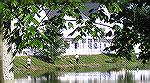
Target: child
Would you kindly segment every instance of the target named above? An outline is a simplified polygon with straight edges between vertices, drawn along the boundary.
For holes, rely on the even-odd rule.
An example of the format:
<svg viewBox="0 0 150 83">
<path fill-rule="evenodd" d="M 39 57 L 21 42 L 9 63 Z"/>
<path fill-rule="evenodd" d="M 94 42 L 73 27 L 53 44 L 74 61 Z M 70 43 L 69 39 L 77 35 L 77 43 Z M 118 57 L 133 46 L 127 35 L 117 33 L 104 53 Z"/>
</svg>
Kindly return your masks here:
<svg viewBox="0 0 150 83">
<path fill-rule="evenodd" d="M 31 60 L 29 56 L 28 55 L 27 63 L 29 69 L 31 65 Z"/>
<path fill-rule="evenodd" d="M 75 59 L 76 57 L 76 62 L 78 65 L 79 61 L 79 55 L 76 54 Z"/>
</svg>

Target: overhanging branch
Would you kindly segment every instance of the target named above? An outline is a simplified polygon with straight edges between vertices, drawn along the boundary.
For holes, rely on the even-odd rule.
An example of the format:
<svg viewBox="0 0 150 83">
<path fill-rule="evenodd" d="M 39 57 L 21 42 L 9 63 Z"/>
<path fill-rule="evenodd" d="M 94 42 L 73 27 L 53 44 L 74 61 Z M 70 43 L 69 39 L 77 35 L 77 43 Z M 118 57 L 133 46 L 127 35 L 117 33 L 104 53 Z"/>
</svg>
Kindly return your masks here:
<svg viewBox="0 0 150 83">
<path fill-rule="evenodd" d="M 40 23 L 39 22 L 39 26 L 48 15 L 50 11 L 50 9 L 42 19 Z"/>
<path fill-rule="evenodd" d="M 106 25 L 106 24 L 93 22 L 93 24 L 103 25 L 104 26 L 112 28 L 112 26 Z M 75 20 L 64 20 L 67 21 L 77 21 Z"/>
</svg>

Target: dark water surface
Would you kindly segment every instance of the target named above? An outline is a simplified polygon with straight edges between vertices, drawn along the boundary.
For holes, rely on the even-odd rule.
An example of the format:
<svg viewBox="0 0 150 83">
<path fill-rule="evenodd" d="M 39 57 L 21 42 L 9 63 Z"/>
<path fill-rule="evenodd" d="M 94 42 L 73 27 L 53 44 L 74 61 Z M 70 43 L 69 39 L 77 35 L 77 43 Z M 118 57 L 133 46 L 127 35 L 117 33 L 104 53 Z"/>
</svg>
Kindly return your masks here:
<svg viewBox="0 0 150 83">
<path fill-rule="evenodd" d="M 48 73 L 42 74 L 42 75 L 38 77 L 34 77 L 30 76 L 30 72 L 26 78 L 19 78 L 15 79 L 15 83 L 150 83 L 150 70 L 125 70 L 123 69 L 119 71 L 102 72 L 81 72 L 83 73 L 77 72 L 69 72 L 63 73 L 65 72 L 60 73 L 56 73 L 58 74 L 51 72 L 52 73 Z"/>
</svg>

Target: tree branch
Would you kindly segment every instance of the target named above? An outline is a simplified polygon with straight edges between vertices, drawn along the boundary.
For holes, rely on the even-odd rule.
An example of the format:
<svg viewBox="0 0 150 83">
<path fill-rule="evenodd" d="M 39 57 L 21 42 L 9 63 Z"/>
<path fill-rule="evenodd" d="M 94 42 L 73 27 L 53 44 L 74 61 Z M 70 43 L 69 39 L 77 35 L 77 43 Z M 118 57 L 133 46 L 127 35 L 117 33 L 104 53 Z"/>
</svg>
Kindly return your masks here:
<svg viewBox="0 0 150 83">
<path fill-rule="evenodd" d="M 48 11 L 39 24 L 40 25 L 47 16 L 49 14 L 50 10 L 48 10 Z"/>
<path fill-rule="evenodd" d="M 102 25 L 107 27 L 114 28 L 110 26 L 105 24 L 99 23 L 93 23 L 96 24 Z"/>
<path fill-rule="evenodd" d="M 110 26 L 102 23 L 98 23 L 94 22 L 92 23 L 95 24 L 102 25 L 107 27 L 114 28 Z M 77 21 L 75 20 L 64 20 L 67 21 Z"/>
</svg>

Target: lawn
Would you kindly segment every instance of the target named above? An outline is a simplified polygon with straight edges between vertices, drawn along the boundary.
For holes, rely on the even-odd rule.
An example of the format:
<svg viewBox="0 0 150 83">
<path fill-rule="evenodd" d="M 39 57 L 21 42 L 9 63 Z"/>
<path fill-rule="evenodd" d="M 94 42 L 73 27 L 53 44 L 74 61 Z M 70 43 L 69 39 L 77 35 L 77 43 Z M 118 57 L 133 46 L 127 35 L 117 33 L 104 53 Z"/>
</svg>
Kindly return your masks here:
<svg viewBox="0 0 150 83">
<path fill-rule="evenodd" d="M 72 71 L 72 67 L 74 70 L 74 67 L 80 67 L 80 69 L 85 68 L 91 68 L 95 70 L 99 69 L 98 67 L 102 68 L 106 67 L 105 68 L 111 68 L 111 69 L 124 67 L 125 68 L 132 69 L 137 67 L 141 67 L 143 65 L 140 62 L 136 61 L 128 61 L 124 59 L 120 59 L 120 58 L 115 59 L 115 61 L 117 61 L 118 62 L 114 62 L 114 59 L 113 57 L 110 57 L 106 55 L 102 54 L 98 55 L 88 55 L 90 56 L 84 55 L 80 55 L 79 64 L 76 64 L 75 57 L 73 56 L 62 56 L 57 59 L 56 58 L 55 64 L 47 63 L 41 60 L 34 57 L 31 57 L 32 61 L 31 69 L 34 70 L 46 70 L 44 69 L 51 70 L 66 71 L 70 71 L 70 68 Z M 27 61 L 26 61 L 28 57 L 26 56 L 17 56 L 14 61 L 14 67 L 15 69 L 19 69 L 26 70 L 27 68 Z M 107 72 L 108 69 L 106 69 Z"/>
<path fill-rule="evenodd" d="M 111 71 L 116 71 L 122 69 L 120 68 L 132 69 L 136 69 L 138 67 L 142 69 L 145 68 L 149 68 L 149 65 L 148 65 L 145 67 L 143 67 L 143 63 L 142 65 L 139 61 L 133 60 L 135 61 L 128 61 L 124 59 L 110 57 L 110 56 L 102 54 L 98 55 L 88 55 L 90 56 L 84 55 L 80 55 L 80 57 L 79 64 L 76 64 L 75 57 L 73 56 L 62 56 L 57 59 L 56 58 L 55 64 L 48 63 L 43 61 L 44 60 L 38 59 L 35 57 L 31 57 L 32 62 L 30 71 L 27 67 L 27 56 L 16 56 L 14 63 L 15 77 L 22 77 L 28 73 L 29 72 L 31 72 L 32 76 L 38 76 L 43 73 L 50 71 L 55 72 L 87 72 L 98 71 L 102 72 Z M 118 62 L 115 62 L 116 61 Z"/>
<path fill-rule="evenodd" d="M 97 55 L 88 55 L 90 56 L 85 55 L 81 55 L 80 58 L 78 66 L 82 67 L 79 69 L 84 69 L 82 68 L 86 67 L 85 69 L 93 68 L 91 69 L 93 70 L 97 70 L 95 71 L 100 70 L 101 70 L 101 69 L 105 71 L 112 69 L 118 69 L 123 67 L 127 69 L 134 69 L 138 67 L 140 68 L 143 67 L 143 63 L 142 65 L 140 61 L 132 60 L 134 61 L 128 61 L 125 59 L 111 57 L 107 55 L 101 54 Z M 76 62 L 75 59 L 75 57 L 73 56 L 63 56 L 65 57 L 60 57 L 62 58 L 56 61 L 56 65 L 69 65 L 71 64 L 78 65 L 74 62 Z"/>
<path fill-rule="evenodd" d="M 54 69 L 54 66 L 51 64 L 45 62 L 41 60 L 34 58 L 36 57 L 31 57 L 32 62 L 31 65 L 31 69 L 34 70 L 41 70 L 45 69 L 52 70 Z M 18 69 L 23 70 L 21 69 L 26 70 L 28 69 L 27 64 L 27 58 L 29 57 L 25 56 L 16 56 L 14 62 L 14 68 L 16 69 Z"/>
</svg>

